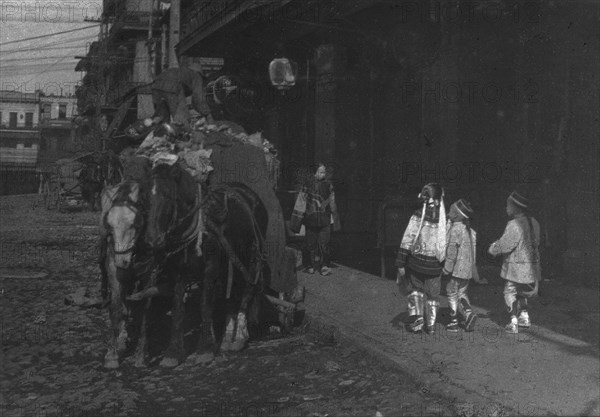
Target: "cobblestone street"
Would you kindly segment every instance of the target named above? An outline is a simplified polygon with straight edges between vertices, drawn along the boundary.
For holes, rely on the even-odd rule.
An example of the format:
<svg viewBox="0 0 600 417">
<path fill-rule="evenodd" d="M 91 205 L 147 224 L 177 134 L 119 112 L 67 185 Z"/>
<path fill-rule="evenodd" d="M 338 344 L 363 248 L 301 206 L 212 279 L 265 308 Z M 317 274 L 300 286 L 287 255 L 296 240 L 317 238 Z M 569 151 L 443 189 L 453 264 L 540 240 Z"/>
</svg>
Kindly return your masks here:
<svg viewBox="0 0 600 417">
<path fill-rule="evenodd" d="M 211 416 L 375 416 L 378 410 L 383 416 L 418 415 L 451 415 L 448 403 L 435 397 L 426 387 L 416 385 L 410 377 L 372 358 L 354 345 L 342 343 L 336 328 L 306 320 L 291 335 L 252 342 L 248 349 L 238 354 L 224 354 L 208 366 L 182 365 L 172 370 L 163 369 L 151 363 L 147 368 L 136 368 L 128 358 L 118 371 L 107 371 L 102 366 L 109 326 L 107 310 L 64 305 L 65 296 L 84 286 L 93 293 L 98 288 L 99 272 L 96 262 L 97 213 L 45 211 L 36 195 L 1 198 L 2 335 L 3 369 L 1 407 L 3 416 Z"/>
</svg>

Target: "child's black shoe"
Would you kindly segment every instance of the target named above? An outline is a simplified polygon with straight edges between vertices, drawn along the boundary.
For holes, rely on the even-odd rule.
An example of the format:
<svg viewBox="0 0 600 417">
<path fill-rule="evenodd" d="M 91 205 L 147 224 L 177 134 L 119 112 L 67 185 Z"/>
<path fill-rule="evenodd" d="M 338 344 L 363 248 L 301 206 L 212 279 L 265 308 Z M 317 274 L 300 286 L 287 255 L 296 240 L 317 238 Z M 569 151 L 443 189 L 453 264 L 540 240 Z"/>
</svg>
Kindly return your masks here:
<svg viewBox="0 0 600 417">
<path fill-rule="evenodd" d="M 446 330 L 449 332 L 455 333 L 458 332 L 459 328 L 458 320 L 456 319 L 452 319 L 450 323 L 447 325 Z"/>
<path fill-rule="evenodd" d="M 413 322 L 408 325 L 408 330 L 414 333 L 421 332 L 423 328 L 424 324 L 424 320 L 423 317 L 419 316 Z"/>
<path fill-rule="evenodd" d="M 464 325 L 465 329 L 465 331 L 470 332 L 472 332 L 474 329 L 477 316 L 473 311 L 469 311 L 466 316 Z"/>
</svg>

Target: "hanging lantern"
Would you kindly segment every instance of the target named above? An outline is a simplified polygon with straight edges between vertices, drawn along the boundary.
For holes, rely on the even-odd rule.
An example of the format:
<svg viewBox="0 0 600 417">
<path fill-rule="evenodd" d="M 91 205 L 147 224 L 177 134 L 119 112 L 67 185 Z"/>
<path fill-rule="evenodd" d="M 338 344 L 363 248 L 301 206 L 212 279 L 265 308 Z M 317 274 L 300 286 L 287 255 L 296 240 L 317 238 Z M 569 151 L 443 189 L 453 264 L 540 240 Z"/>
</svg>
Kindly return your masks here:
<svg viewBox="0 0 600 417">
<path fill-rule="evenodd" d="M 297 69 L 297 65 L 296 63 L 285 58 L 278 58 L 273 60 L 272 60 L 269 66 L 269 74 L 272 85 L 279 90 L 286 90 L 294 86 L 296 82 Z"/>
</svg>

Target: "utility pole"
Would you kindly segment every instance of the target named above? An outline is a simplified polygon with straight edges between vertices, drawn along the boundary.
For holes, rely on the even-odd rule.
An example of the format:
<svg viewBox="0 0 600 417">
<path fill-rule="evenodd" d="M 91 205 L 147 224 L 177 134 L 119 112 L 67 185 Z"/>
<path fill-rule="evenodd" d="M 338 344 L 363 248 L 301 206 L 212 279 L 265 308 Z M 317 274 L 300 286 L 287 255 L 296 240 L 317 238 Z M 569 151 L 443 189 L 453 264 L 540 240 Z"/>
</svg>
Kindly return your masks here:
<svg viewBox="0 0 600 417">
<path fill-rule="evenodd" d="M 155 62 L 157 51 L 156 44 L 155 40 L 153 36 L 154 14 L 157 7 L 157 0 L 152 0 L 150 13 L 148 25 L 147 42 L 148 52 L 148 58 L 149 72 L 150 78 L 154 78 L 156 65 L 156 60 Z"/>
<path fill-rule="evenodd" d="M 169 68 L 176 68 L 179 66 L 175 50 L 175 45 L 179 42 L 180 26 L 180 0 L 171 0 L 170 10 L 169 35 L 169 57 L 168 64 Z"/>
<path fill-rule="evenodd" d="M 105 25 L 102 19 L 85 18 L 84 21 L 91 22 L 100 23 L 99 43 L 99 47 L 97 51 L 95 51 L 96 56 L 91 56 L 93 64 L 91 69 L 96 71 L 95 77 L 96 81 L 95 84 L 96 101 L 94 117 L 94 128 L 93 130 L 95 139 L 93 149 L 96 150 L 100 141 L 101 150 L 105 151 L 105 139 L 102 131 L 100 127 L 101 107 L 104 100 L 104 86 L 103 73 L 104 45 L 105 31 L 108 32 L 108 27 L 105 28 Z M 93 52 L 90 48 L 88 55 Z"/>
<path fill-rule="evenodd" d="M 101 150 L 105 152 L 106 148 L 107 137 L 100 127 L 100 122 L 102 106 L 106 104 L 108 88 L 107 83 L 109 82 L 104 77 L 104 69 L 107 64 L 106 60 L 108 57 L 108 38 L 109 40 L 108 31 L 108 21 L 101 26 L 101 41 L 98 50 L 98 64 L 97 68 L 98 74 L 98 85 L 99 89 L 96 110 L 96 126 L 101 139 Z"/>
<path fill-rule="evenodd" d="M 94 146 L 95 151 L 97 148 L 98 138 L 101 142 L 101 150 L 105 151 L 105 141 L 100 126 L 101 107 L 103 100 L 103 96 L 102 92 L 104 83 L 102 77 L 102 62 L 104 58 L 102 55 L 104 39 L 104 25 L 102 24 L 100 28 L 100 43 L 97 52 L 95 69 L 96 71 L 96 100 L 94 120 L 94 128 L 96 139 Z"/>
</svg>

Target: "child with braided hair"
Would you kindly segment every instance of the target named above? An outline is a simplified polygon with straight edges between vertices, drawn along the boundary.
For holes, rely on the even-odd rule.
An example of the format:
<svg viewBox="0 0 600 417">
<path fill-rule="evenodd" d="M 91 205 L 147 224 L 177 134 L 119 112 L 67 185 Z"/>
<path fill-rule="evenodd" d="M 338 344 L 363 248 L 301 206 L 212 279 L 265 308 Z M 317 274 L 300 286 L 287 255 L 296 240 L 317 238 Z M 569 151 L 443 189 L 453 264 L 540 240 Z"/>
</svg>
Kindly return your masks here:
<svg viewBox="0 0 600 417">
<path fill-rule="evenodd" d="M 504 298 L 510 317 L 510 321 L 505 328 L 508 333 L 518 333 L 519 327 L 527 328 L 531 326 L 527 306 L 527 298 L 538 295 L 539 283 L 541 276 L 541 271 L 539 251 L 540 233 L 540 226 L 536 219 L 529 214 L 529 200 L 515 190 L 510 195 L 507 200 L 506 212 L 510 219 L 501 238 L 492 244 L 488 251 L 492 256 L 503 255 L 503 263 L 500 276 L 506 280 L 504 291 Z"/>
<path fill-rule="evenodd" d="M 445 261 L 442 274 L 451 277 L 446 288 L 450 310 L 451 320 L 446 329 L 450 332 L 457 332 L 459 328 L 458 315 L 462 315 L 464 329 L 469 332 L 473 330 L 477 316 L 473 311 L 467 293 L 469 281 L 473 278 L 480 283 L 476 268 L 476 232 L 469 226 L 473 211 L 468 201 L 461 199 L 451 205 L 449 212 L 449 219 L 451 223 L 448 233 L 448 242 Z"/>
</svg>

